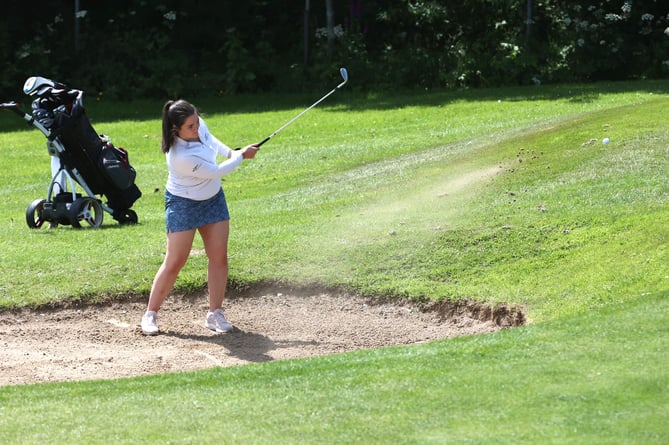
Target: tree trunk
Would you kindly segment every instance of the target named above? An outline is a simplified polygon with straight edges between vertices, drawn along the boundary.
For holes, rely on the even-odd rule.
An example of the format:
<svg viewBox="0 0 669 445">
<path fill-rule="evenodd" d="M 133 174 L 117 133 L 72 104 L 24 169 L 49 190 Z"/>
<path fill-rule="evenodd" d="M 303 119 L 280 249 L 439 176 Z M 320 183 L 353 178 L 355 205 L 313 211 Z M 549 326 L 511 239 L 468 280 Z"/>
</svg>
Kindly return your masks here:
<svg viewBox="0 0 669 445">
<path fill-rule="evenodd" d="M 307 68 L 309 64 L 309 53 L 310 49 L 309 46 L 310 8 L 310 0 L 305 0 L 304 17 L 304 22 L 303 41 L 304 45 L 303 56 L 303 70 Z"/>
<path fill-rule="evenodd" d="M 327 55 L 328 59 L 331 59 L 333 53 L 334 43 L 334 19 L 333 0 L 326 0 L 326 23 L 328 35 L 327 36 Z"/>
</svg>

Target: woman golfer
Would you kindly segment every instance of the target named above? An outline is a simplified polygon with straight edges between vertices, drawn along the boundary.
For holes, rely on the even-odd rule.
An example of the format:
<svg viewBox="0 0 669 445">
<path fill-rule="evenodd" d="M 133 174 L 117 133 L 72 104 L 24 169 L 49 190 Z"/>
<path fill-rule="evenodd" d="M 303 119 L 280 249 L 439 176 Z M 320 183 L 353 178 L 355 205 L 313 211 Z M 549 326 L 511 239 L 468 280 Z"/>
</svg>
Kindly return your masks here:
<svg viewBox="0 0 669 445">
<path fill-rule="evenodd" d="M 195 106 L 184 100 L 165 102 L 162 114 L 162 150 L 165 154 L 169 172 L 165 190 L 167 244 L 165 258 L 154 278 L 146 311 L 141 320 L 141 328 L 145 335 L 158 335 L 157 313 L 175 283 L 178 274 L 188 259 L 196 231 L 200 233 L 208 260 L 207 278 L 209 310 L 206 315 L 205 327 L 217 332 L 229 332 L 234 328 L 226 319 L 221 308 L 225 295 L 228 276 L 228 262 L 227 251 L 229 232 L 229 214 L 220 178 L 234 170 L 245 159 L 253 159 L 259 149 L 256 143 L 235 152 L 213 136 L 200 116 Z M 225 161 L 217 163 L 217 155 L 225 157 Z"/>
</svg>

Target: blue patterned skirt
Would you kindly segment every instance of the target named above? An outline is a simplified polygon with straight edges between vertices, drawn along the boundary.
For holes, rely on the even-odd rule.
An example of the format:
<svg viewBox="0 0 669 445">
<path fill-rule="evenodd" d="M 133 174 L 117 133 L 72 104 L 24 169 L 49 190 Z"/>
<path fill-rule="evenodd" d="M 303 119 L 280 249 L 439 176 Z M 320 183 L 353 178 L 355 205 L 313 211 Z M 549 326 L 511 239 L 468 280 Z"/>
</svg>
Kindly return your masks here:
<svg viewBox="0 0 669 445">
<path fill-rule="evenodd" d="M 169 191 L 165 190 L 166 229 L 168 233 L 191 230 L 210 224 L 221 221 L 225 221 L 230 219 L 228 208 L 222 187 L 221 190 L 213 197 L 202 201 L 194 200 L 173 195 Z"/>
</svg>

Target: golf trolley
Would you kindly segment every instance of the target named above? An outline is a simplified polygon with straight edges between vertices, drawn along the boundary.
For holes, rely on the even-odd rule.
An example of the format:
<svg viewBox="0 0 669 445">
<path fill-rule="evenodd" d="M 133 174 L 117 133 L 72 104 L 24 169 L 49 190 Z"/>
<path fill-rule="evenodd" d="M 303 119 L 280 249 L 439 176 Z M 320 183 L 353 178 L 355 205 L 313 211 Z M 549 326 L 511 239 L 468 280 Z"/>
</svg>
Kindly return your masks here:
<svg viewBox="0 0 669 445">
<path fill-rule="evenodd" d="M 0 107 L 14 112 L 43 133 L 47 140 L 47 149 L 51 159 L 52 178 L 46 197 L 34 200 L 26 209 L 26 222 L 30 228 L 39 228 L 47 221 L 53 228 L 60 224 L 80 228 L 84 222 L 93 227 L 100 227 L 105 211 L 121 224 L 133 224 L 138 222 L 137 214 L 130 208 L 142 193 L 135 184 L 136 171 L 129 163 L 127 150 L 115 147 L 106 136 L 97 134 L 86 116 L 82 99 L 83 91 L 69 88 L 64 84 L 37 76 L 26 79 L 23 89 L 25 94 L 36 97 L 32 103 L 32 115 L 23 111 L 16 102 L 1 103 Z M 77 193 L 77 185 L 85 194 Z M 106 197 L 107 202 L 103 204 L 101 196 Z"/>
</svg>

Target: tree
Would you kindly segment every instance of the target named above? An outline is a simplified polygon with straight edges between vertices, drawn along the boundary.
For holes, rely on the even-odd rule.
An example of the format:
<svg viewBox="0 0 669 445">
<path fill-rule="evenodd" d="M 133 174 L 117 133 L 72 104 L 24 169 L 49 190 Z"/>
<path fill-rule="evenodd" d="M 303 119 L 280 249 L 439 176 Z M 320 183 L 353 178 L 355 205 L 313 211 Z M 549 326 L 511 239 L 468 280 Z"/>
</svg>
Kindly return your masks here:
<svg viewBox="0 0 669 445">
<path fill-rule="evenodd" d="M 0 16 L 0 52 L 3 76 L 0 80 L 0 92 L 6 97 L 16 96 L 26 77 L 40 73 L 108 97 L 154 97 L 270 91 L 298 91 L 319 83 L 313 79 L 330 79 L 340 66 L 346 66 L 354 79 L 353 88 L 458 88 L 563 81 L 582 81 L 667 76 L 669 72 L 669 3 L 652 0 L 593 0 L 586 5 L 566 0 L 469 0 L 457 3 L 440 0 L 335 0 L 295 2 L 212 0 L 185 3 L 180 0 L 141 1 L 33 0 L 29 9 L 17 0 L 5 0 L 5 15 Z"/>
</svg>

